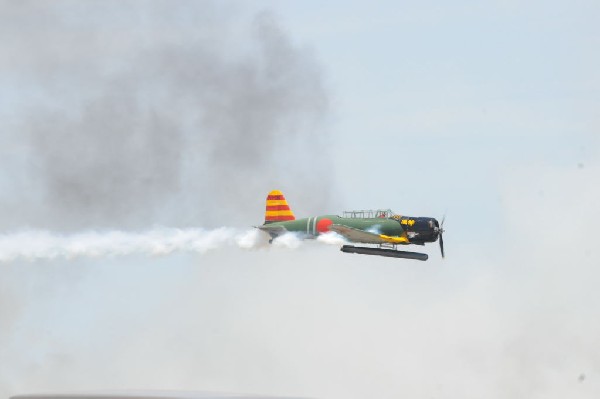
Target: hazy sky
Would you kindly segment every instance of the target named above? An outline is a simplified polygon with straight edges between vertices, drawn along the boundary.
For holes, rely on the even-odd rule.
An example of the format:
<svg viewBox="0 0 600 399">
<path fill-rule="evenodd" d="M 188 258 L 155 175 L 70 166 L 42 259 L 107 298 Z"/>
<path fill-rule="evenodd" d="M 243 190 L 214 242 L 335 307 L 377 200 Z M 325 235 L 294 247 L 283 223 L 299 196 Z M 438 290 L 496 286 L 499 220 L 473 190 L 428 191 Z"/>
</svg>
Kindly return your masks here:
<svg viewBox="0 0 600 399">
<path fill-rule="evenodd" d="M 4 236 L 28 228 L 60 233 L 106 229 L 143 230 L 155 227 L 247 227 L 261 222 L 267 190 L 282 188 L 298 217 L 356 208 L 389 207 L 402 214 L 446 217 L 446 259 L 441 261 L 436 244 L 425 248 L 431 259 L 426 263 L 341 254 L 336 247 L 307 243 L 296 249 L 244 250 L 236 248 L 155 257 L 139 255 L 0 263 L 0 396 L 29 392 L 104 389 L 172 389 L 233 391 L 331 398 L 463 397 L 592 398 L 600 391 L 599 255 L 595 237 L 600 214 L 600 52 L 599 3 L 590 1 L 513 2 L 365 2 L 141 2 L 2 2 L 0 10 L 0 229 Z"/>
</svg>

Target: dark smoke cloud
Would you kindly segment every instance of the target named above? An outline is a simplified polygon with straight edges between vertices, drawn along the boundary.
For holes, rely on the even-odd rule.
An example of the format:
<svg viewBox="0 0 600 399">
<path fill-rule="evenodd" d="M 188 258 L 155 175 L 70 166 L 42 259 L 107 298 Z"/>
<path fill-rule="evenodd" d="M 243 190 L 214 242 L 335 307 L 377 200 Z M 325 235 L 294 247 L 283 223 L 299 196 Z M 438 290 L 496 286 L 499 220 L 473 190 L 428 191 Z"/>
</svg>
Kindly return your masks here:
<svg viewBox="0 0 600 399">
<path fill-rule="evenodd" d="M 0 198 L 7 215 L 2 227 L 6 229 L 24 225 L 64 229 L 108 227 L 139 228 L 154 224 L 191 225 L 256 224 L 262 220 L 262 201 L 270 188 L 285 188 L 289 197 L 299 198 L 306 212 L 324 211 L 329 197 L 328 144 L 323 126 L 327 109 L 327 99 L 318 65 L 310 51 L 294 45 L 272 15 L 264 13 L 249 17 L 233 12 L 230 4 L 185 1 L 167 2 L 3 2 L 0 6 L 2 72 L 10 77 L 5 86 L 12 104 L 4 111 L 11 117 L 5 140 L 23 152 L 2 164 L 16 178 L 8 180 Z"/>
</svg>

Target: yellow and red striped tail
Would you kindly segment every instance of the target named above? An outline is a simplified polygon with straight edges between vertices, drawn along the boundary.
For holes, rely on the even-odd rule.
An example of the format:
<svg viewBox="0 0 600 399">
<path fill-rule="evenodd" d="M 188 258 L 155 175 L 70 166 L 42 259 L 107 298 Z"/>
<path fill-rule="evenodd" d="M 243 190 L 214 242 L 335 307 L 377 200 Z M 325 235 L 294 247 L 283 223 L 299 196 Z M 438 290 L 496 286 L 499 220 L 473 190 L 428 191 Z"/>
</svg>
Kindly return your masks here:
<svg viewBox="0 0 600 399">
<path fill-rule="evenodd" d="M 274 222 L 295 220 L 295 217 L 288 204 L 282 192 L 278 190 L 272 190 L 268 195 L 266 201 L 265 224 Z"/>
</svg>

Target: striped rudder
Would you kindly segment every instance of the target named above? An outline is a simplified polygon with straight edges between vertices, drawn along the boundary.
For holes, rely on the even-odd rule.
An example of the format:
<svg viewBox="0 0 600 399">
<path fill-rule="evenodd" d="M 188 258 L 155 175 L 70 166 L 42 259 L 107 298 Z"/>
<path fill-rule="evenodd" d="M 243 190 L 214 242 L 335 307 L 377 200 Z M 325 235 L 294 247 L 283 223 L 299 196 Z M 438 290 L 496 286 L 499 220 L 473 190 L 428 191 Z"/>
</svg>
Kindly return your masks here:
<svg viewBox="0 0 600 399">
<path fill-rule="evenodd" d="M 289 206 L 282 192 L 278 190 L 272 190 L 268 195 L 266 201 L 265 224 L 281 221 L 286 221 L 295 220 L 294 215 Z"/>
</svg>

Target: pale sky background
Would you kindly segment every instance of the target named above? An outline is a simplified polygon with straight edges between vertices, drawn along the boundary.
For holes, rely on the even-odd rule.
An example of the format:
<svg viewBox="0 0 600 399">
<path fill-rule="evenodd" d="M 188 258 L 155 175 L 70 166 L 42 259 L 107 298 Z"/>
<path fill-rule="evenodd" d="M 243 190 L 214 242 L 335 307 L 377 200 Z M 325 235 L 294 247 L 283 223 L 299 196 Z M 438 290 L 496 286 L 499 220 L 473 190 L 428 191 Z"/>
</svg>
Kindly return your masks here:
<svg viewBox="0 0 600 399">
<path fill-rule="evenodd" d="M 336 247 L 307 242 L 296 249 L 244 250 L 227 246 L 204 254 L 182 253 L 159 257 L 140 255 L 30 261 L 19 259 L 0 263 L 0 396 L 34 392 L 103 389 L 167 389 L 233 391 L 329 398 L 483 398 L 595 398 L 600 390 L 600 281 L 597 227 L 600 220 L 600 26 L 600 3 L 591 1 L 493 2 L 246 2 L 1 2 L 0 13 L 0 234 L 43 229 L 53 234 L 111 230 L 142 231 L 155 227 L 246 227 L 261 223 L 267 191 L 282 188 L 298 217 L 361 208 L 389 207 L 405 215 L 446 217 L 446 259 L 441 261 L 436 243 L 424 248 L 431 258 L 427 263 L 341 254 Z"/>
</svg>

